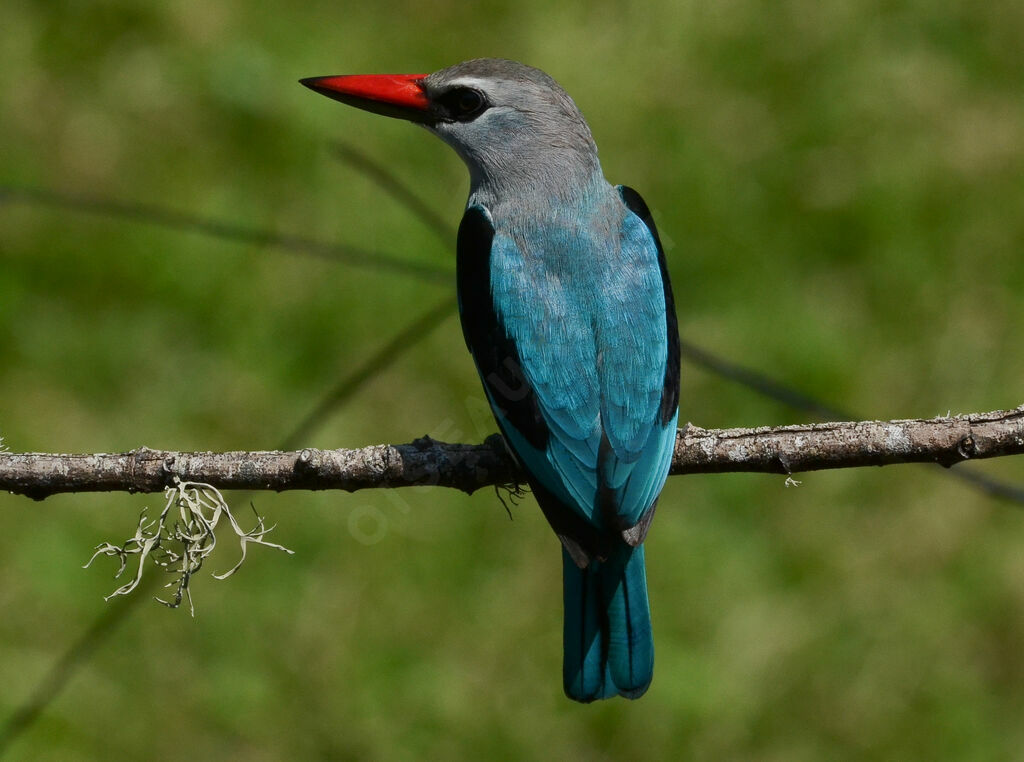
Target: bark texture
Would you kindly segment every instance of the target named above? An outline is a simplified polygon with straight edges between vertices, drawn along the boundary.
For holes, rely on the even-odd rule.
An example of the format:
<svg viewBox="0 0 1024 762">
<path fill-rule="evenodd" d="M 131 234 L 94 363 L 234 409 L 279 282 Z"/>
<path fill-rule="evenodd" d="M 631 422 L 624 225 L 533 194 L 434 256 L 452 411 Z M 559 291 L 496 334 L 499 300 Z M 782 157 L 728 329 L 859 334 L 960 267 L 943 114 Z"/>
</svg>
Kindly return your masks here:
<svg viewBox="0 0 1024 762">
<path fill-rule="evenodd" d="M 0 489 L 40 500 L 55 493 L 112 491 L 159 492 L 177 479 L 208 484 L 220 489 L 275 490 L 347 490 L 431 485 L 458 489 L 470 493 L 487 485 L 520 483 L 522 477 L 497 434 L 478 445 L 448 444 L 425 437 L 403 445 L 376 445 L 358 449 L 230 452 L 170 452 L 143 447 L 121 454 L 0 453 Z M 1024 405 L 1013 410 L 927 419 L 823 423 L 792 426 L 713 430 L 688 424 L 678 432 L 671 474 L 750 472 L 788 474 L 825 469 L 926 462 L 950 466 L 965 461 L 1024 453 L 1024 409 Z"/>
</svg>

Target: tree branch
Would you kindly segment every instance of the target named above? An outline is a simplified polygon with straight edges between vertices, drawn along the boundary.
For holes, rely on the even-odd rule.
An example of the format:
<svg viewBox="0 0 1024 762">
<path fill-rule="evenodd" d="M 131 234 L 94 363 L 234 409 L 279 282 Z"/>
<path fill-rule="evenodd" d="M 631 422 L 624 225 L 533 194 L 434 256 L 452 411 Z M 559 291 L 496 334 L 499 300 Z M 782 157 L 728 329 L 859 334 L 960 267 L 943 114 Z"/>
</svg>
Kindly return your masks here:
<svg viewBox="0 0 1024 762">
<path fill-rule="evenodd" d="M 179 480 L 205 483 L 221 489 L 310 490 L 339 489 L 349 491 L 372 488 L 426 485 L 455 488 L 470 493 L 485 486 L 523 482 L 522 475 L 505 451 L 501 437 L 496 434 L 480 445 L 442 443 L 427 437 L 402 445 L 376 445 L 359 449 L 193 453 L 159 451 L 143 447 L 123 454 L 84 454 L 0 453 L 0 489 L 40 500 L 55 493 L 112 491 L 157 492 Z M 825 423 L 763 428 L 710 430 L 688 424 L 678 432 L 672 474 L 746 472 L 787 474 L 816 470 L 932 461 L 948 467 L 963 461 L 1024 453 L 1024 405 L 1013 410 L 929 419 Z"/>
</svg>

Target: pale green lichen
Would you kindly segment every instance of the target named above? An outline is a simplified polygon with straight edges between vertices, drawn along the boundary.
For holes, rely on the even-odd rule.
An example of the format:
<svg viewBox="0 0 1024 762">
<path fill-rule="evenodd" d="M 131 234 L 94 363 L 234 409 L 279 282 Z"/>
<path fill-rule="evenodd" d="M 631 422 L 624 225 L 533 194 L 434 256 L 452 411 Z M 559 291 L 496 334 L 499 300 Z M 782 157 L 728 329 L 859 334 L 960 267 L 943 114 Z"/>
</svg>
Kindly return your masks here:
<svg viewBox="0 0 1024 762">
<path fill-rule="evenodd" d="M 263 518 L 256 514 L 256 527 L 247 531 L 239 525 L 220 491 L 208 484 L 175 480 L 175 485 L 165 489 L 166 504 L 157 519 L 147 519 L 144 508 L 134 536 L 119 546 L 106 542 L 98 545 L 92 557 L 83 568 L 87 568 L 98 556 L 118 556 L 120 563 L 115 579 L 126 571 L 129 556 L 138 556 L 138 566 L 134 578 L 111 593 L 105 600 L 118 595 L 127 595 L 137 588 L 142 578 L 147 559 L 176 577 L 164 587 L 176 588 L 172 600 L 155 599 L 170 608 L 178 608 L 183 598 L 187 598 L 193 617 L 194 609 L 190 586 L 191 577 L 197 573 L 216 546 L 216 528 L 225 516 L 241 545 L 241 557 L 234 567 L 224 573 L 211 575 L 217 579 L 224 579 L 237 571 L 245 560 L 248 543 L 255 543 L 290 553 L 294 551 L 263 539 L 274 527 L 266 527 Z"/>
</svg>

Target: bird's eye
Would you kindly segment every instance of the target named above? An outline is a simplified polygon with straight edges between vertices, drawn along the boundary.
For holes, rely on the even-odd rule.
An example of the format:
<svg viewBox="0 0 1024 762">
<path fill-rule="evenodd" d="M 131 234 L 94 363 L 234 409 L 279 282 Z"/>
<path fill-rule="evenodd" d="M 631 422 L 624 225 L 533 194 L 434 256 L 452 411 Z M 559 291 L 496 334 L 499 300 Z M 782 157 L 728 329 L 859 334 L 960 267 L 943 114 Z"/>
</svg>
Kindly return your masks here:
<svg viewBox="0 0 1024 762">
<path fill-rule="evenodd" d="M 476 111 L 482 105 L 483 99 L 481 95 L 477 92 L 472 90 L 465 90 L 459 93 L 457 104 L 457 108 L 460 114 L 469 114 Z"/>
<path fill-rule="evenodd" d="M 469 121 L 485 110 L 488 105 L 486 100 L 482 93 L 470 88 L 456 88 L 444 94 L 438 99 L 446 110 L 449 118 L 458 121 Z"/>
</svg>

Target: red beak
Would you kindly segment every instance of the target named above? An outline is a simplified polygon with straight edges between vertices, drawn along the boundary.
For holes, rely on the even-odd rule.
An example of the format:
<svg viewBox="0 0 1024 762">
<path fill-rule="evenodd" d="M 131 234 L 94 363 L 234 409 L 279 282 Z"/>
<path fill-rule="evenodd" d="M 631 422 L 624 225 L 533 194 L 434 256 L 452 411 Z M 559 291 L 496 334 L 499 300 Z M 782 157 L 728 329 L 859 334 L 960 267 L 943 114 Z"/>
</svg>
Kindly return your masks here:
<svg viewBox="0 0 1024 762">
<path fill-rule="evenodd" d="M 303 78 L 300 83 L 319 93 L 349 105 L 378 114 L 418 122 L 432 122 L 430 103 L 422 84 L 425 74 L 400 74 L 396 75 L 350 75 Z"/>
</svg>

